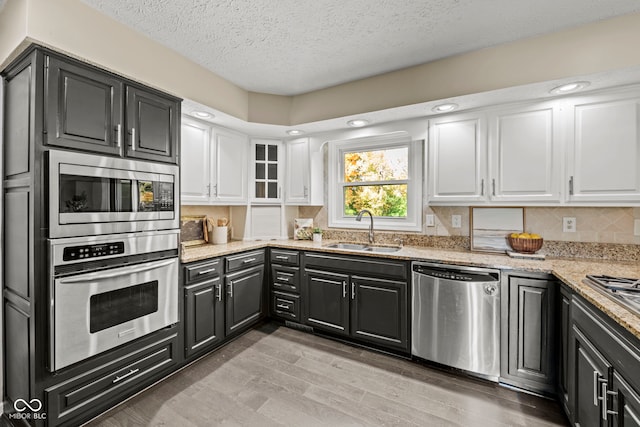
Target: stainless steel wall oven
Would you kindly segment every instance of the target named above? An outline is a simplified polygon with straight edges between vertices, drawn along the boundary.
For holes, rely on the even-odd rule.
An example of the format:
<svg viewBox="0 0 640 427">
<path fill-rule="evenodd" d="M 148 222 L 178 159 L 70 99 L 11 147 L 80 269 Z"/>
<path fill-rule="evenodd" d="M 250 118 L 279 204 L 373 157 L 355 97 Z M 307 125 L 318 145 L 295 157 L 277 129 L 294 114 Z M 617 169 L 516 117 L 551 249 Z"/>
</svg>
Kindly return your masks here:
<svg viewBox="0 0 640 427">
<path fill-rule="evenodd" d="M 50 304 L 50 356 L 49 371 L 55 371 L 178 322 L 178 308 L 179 230 L 117 234 L 112 235 L 68 238 L 49 240 L 49 250 L 51 273 L 49 286 Z"/>
<path fill-rule="evenodd" d="M 51 150 L 49 154 L 49 238 L 56 238 L 179 228 L 179 166 L 102 156 L 67 151 Z"/>
</svg>

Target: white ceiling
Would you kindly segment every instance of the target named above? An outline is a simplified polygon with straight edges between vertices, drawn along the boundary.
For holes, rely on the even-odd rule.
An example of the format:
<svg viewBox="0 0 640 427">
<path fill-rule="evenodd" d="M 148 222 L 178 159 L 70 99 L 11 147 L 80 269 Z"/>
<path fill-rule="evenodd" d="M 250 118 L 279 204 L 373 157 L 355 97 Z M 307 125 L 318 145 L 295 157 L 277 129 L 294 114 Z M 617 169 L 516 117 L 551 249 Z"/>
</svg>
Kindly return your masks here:
<svg viewBox="0 0 640 427">
<path fill-rule="evenodd" d="M 640 1 L 636 0 L 196 0 L 186 1 L 164 0 L 81 0 L 89 5 L 174 50 L 218 75 L 249 91 L 286 95 L 294 95 L 395 70 L 449 56 L 554 31 L 640 10 Z"/>
</svg>

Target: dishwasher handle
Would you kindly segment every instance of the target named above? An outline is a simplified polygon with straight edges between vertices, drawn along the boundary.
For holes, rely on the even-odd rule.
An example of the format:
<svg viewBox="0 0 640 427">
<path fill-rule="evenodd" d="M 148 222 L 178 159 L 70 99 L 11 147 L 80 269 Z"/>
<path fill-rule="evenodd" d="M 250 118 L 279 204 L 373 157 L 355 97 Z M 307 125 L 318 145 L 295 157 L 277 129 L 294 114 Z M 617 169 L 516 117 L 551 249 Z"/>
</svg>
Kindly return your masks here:
<svg viewBox="0 0 640 427">
<path fill-rule="evenodd" d="M 442 267 L 437 267 L 426 265 L 414 264 L 413 269 L 414 274 L 418 274 L 438 279 L 462 282 L 478 282 L 482 283 L 493 282 L 498 282 L 500 279 L 500 273 L 496 270 L 487 270 L 471 267 L 468 269 L 463 268 L 457 269 Z"/>
</svg>

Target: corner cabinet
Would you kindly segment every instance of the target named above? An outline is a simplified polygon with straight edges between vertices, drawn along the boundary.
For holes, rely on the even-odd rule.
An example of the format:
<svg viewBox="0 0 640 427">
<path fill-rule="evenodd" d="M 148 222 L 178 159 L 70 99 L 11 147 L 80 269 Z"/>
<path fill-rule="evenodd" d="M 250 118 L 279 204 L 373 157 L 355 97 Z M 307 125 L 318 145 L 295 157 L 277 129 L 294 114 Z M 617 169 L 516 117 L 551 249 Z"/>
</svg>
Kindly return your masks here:
<svg viewBox="0 0 640 427">
<path fill-rule="evenodd" d="M 285 185 L 284 193 L 285 197 L 284 203 L 288 205 L 315 205 L 320 206 L 324 204 L 324 179 L 323 175 L 324 165 L 324 159 L 323 154 L 320 148 L 312 147 L 309 138 L 303 138 L 285 142 L 286 152 Z"/>
<path fill-rule="evenodd" d="M 304 275 L 302 292 L 303 308 L 303 322 L 315 329 L 355 339 L 362 342 L 405 353 L 409 351 L 408 342 L 408 266 L 403 262 L 380 259 L 330 255 L 307 252 L 304 255 Z"/>
<path fill-rule="evenodd" d="M 251 193 L 251 200 L 255 203 L 282 203 L 282 188 L 284 159 L 283 150 L 283 144 L 281 140 L 261 139 L 251 139 L 252 155 L 252 165 L 250 180 L 252 188 Z"/>
<path fill-rule="evenodd" d="M 515 272 L 503 275 L 501 308 L 502 312 L 501 351 L 501 382 L 532 391 L 550 394 L 555 394 L 557 385 L 556 374 L 557 346 L 556 329 L 556 294 L 560 285 L 551 277 Z"/>
<path fill-rule="evenodd" d="M 178 153 L 181 103 L 179 99 L 139 85 L 87 64 L 45 52 L 45 76 L 46 82 L 44 95 L 46 109 L 43 142 L 48 145 L 146 160 L 176 163 Z"/>
<path fill-rule="evenodd" d="M 249 144 L 248 138 L 242 134 L 220 129 L 184 116 L 182 121 L 181 168 L 181 203 L 186 204 L 204 205 L 221 204 L 230 205 L 247 204 L 247 191 Z"/>
<path fill-rule="evenodd" d="M 566 184 L 568 188 L 568 201 L 573 202 L 640 202 L 640 92 L 636 90 L 603 95 L 584 97 L 571 101 L 568 107 L 569 150 L 568 177 Z"/>
</svg>

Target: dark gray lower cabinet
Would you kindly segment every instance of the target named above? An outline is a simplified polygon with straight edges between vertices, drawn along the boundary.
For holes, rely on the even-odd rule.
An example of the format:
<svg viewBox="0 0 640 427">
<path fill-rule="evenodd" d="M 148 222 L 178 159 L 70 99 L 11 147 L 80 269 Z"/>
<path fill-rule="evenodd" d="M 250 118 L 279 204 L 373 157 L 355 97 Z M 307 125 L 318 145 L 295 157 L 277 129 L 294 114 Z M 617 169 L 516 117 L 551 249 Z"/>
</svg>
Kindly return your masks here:
<svg viewBox="0 0 640 427">
<path fill-rule="evenodd" d="M 557 357 L 556 344 L 556 310 L 555 297 L 559 284 L 550 278 L 524 277 L 517 275 L 505 275 L 503 279 L 502 299 L 501 303 L 503 312 L 502 335 L 501 380 L 502 382 L 536 392 L 552 394 L 556 394 L 556 363 Z"/>
<path fill-rule="evenodd" d="M 408 351 L 408 300 L 407 265 L 402 262 L 354 257 L 323 255 L 305 252 L 304 260 L 305 264 L 303 286 L 304 323 L 316 329 L 401 351 Z"/>
<path fill-rule="evenodd" d="M 220 276 L 193 285 L 185 286 L 185 335 L 186 356 L 189 357 L 204 348 L 222 341 L 225 332 L 224 323 L 224 302 L 222 298 L 222 282 Z"/>
<path fill-rule="evenodd" d="M 350 303 L 347 291 L 349 276 L 345 274 L 327 272 L 312 270 L 306 270 L 306 293 L 304 300 L 306 307 L 306 322 L 313 327 L 342 335 L 350 335 L 349 320 Z"/>
<path fill-rule="evenodd" d="M 249 269 L 225 276 L 226 300 L 226 334 L 229 335 L 248 326 L 261 318 L 264 312 L 263 307 L 264 265 L 260 265 Z"/>
<path fill-rule="evenodd" d="M 570 416 L 575 426 L 640 426 L 640 344 L 637 338 L 629 333 L 578 296 L 573 294 L 571 305 L 572 327 L 569 337 L 570 343 L 568 368 L 569 380 L 569 399 L 572 412 Z"/>
<path fill-rule="evenodd" d="M 571 291 L 563 284 L 560 288 L 560 296 L 558 304 L 558 319 L 560 322 L 558 346 L 559 351 L 558 358 L 558 396 L 561 404 L 567 414 L 571 414 L 569 395 L 569 370 L 568 366 L 569 362 L 570 337 L 571 329 Z"/>
</svg>

